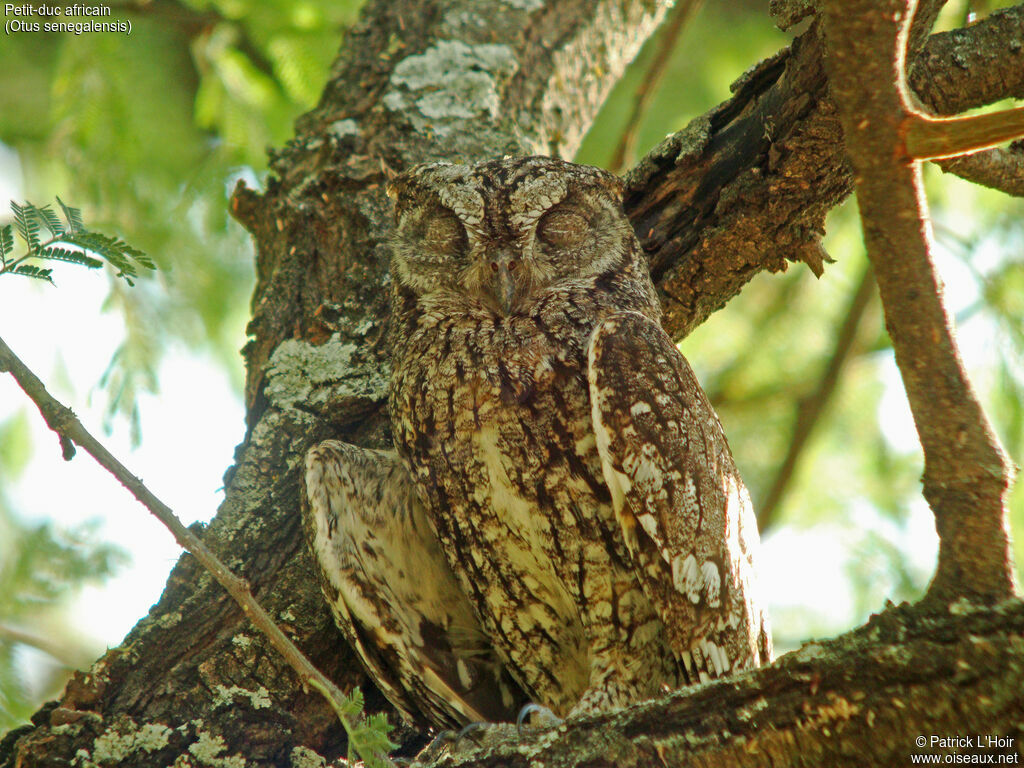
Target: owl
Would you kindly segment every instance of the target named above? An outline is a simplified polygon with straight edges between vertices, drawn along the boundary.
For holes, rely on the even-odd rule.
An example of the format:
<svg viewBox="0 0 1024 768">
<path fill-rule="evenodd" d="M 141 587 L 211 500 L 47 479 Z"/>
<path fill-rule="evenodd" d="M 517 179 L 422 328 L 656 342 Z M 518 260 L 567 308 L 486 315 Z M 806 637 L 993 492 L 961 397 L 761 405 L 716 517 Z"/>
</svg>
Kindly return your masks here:
<svg viewBox="0 0 1024 768">
<path fill-rule="evenodd" d="M 766 662 L 771 658 L 769 627 L 755 578 L 756 522 L 719 421 L 685 360 L 660 325 L 660 307 L 644 254 L 622 208 L 623 184 L 605 171 L 545 157 L 525 157 L 469 166 L 443 163 L 416 166 L 389 185 L 397 219 L 392 245 L 391 383 L 388 397 L 395 451 L 378 453 L 332 441 L 314 448 L 306 458 L 307 532 L 335 618 L 388 698 L 402 711 L 437 725 L 512 718 L 524 700 L 542 705 L 561 717 L 605 710 Z"/>
</svg>

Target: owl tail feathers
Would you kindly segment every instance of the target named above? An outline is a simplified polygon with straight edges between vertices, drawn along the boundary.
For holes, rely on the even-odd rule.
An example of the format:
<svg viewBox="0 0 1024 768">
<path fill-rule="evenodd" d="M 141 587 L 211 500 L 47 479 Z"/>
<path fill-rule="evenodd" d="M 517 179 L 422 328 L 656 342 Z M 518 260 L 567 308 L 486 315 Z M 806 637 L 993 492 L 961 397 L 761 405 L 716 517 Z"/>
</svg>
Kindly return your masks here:
<svg viewBox="0 0 1024 768">
<path fill-rule="evenodd" d="M 423 670 L 424 684 L 436 695 L 456 703 L 462 724 L 475 723 L 512 722 L 523 702 L 525 696 L 501 665 L 485 657 L 467 659 L 456 659 L 454 670 L 436 670 L 428 668 Z"/>
</svg>

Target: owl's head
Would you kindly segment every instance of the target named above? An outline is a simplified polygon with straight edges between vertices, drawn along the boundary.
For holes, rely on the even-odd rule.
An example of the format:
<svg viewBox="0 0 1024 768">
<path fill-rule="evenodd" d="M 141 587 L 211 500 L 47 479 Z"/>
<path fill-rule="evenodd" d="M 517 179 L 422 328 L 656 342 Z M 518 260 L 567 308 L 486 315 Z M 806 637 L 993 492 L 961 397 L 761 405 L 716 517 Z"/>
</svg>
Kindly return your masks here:
<svg viewBox="0 0 1024 768">
<path fill-rule="evenodd" d="M 571 281 L 584 282 L 630 267 L 643 257 L 631 226 L 622 209 L 622 184 L 618 178 L 602 170 L 545 157 L 528 157 L 488 162 L 473 166 L 438 163 L 420 165 L 394 179 L 387 192 L 395 200 L 396 228 L 392 244 L 392 274 L 399 286 L 418 296 L 458 296 L 497 314 L 509 315 L 524 311 L 540 294 Z"/>
</svg>

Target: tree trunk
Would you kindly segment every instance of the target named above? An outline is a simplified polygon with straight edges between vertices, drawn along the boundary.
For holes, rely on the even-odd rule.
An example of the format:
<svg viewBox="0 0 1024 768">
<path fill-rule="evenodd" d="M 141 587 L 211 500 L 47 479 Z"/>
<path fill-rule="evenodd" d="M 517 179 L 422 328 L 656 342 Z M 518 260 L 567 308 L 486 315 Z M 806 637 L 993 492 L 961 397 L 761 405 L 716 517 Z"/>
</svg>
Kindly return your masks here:
<svg viewBox="0 0 1024 768">
<path fill-rule="evenodd" d="M 375 0 L 348 34 L 318 107 L 298 121 L 295 139 L 272 156 L 272 176 L 262 194 L 239 187 L 232 211 L 256 238 L 258 279 L 246 356 L 248 432 L 227 477 L 227 498 L 202 538 L 239 574 L 314 663 L 343 687 L 363 686 L 369 711 L 390 711 L 332 625 L 306 553 L 298 512 L 298 466 L 307 447 L 330 436 L 377 447 L 389 442 L 385 397 L 389 370 L 382 339 L 387 320 L 386 173 L 439 157 L 470 162 L 504 154 L 542 153 L 571 157 L 606 93 L 665 12 L 654 0 L 456 0 L 442 4 L 417 0 Z M 533 756 L 547 765 L 755 765 L 888 764 L 908 760 L 917 734 L 1009 735 L 1020 750 L 1024 607 L 1011 602 L 994 609 L 960 607 L 928 616 L 906 610 L 888 612 L 851 635 L 792 654 L 771 667 L 535 737 L 454 759 L 460 765 L 526 765 Z M 851 190 L 835 108 L 828 98 L 820 31 L 813 24 L 792 46 L 743 75 L 730 99 L 657 148 L 628 175 L 627 209 L 650 256 L 670 331 L 681 337 L 724 304 L 761 270 L 779 271 L 798 259 L 820 270 L 823 216 Z M 161 600 L 118 646 L 70 682 L 61 699 L 43 706 L 30 725 L 0 740 L 0 768 L 67 765 L 315 766 L 346 752 L 344 733 L 318 693 L 302 691 L 294 674 L 254 631 L 224 591 L 186 554 L 174 568 Z M 914 85 L 925 102 L 947 111 L 1024 93 L 1023 10 L 1019 6 L 954 35 L 933 35 L 917 60 Z M 404 724 L 392 736 L 409 755 L 425 743 L 426 734 Z"/>
</svg>

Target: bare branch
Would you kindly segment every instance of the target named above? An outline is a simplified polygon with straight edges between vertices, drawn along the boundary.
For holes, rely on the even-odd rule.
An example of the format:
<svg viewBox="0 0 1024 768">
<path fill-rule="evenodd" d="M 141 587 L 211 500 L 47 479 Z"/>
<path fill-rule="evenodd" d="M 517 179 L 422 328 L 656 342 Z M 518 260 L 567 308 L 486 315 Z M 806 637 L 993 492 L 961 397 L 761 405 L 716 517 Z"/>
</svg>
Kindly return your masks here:
<svg viewBox="0 0 1024 768">
<path fill-rule="evenodd" d="M 116 479 L 171 532 L 178 544 L 197 559 L 214 577 L 234 599 L 255 627 L 262 632 L 299 676 L 305 686 L 314 688 L 325 697 L 349 733 L 356 727 L 343 710 L 344 694 L 307 659 L 254 598 L 247 582 L 235 576 L 201 540 L 179 520 L 172 510 L 161 501 L 134 475 L 85 429 L 74 413 L 50 395 L 43 384 L 0 338 L 0 371 L 10 372 L 27 396 L 35 403 L 50 429 L 59 435 L 66 459 L 70 460 L 66 446 L 71 442 L 82 448 Z"/>
<path fill-rule="evenodd" d="M 82 661 L 69 649 L 26 630 L 6 624 L 0 623 L 0 640 L 21 644 L 34 648 L 45 653 L 68 668 L 73 668 Z"/>
<path fill-rule="evenodd" d="M 632 110 L 610 161 L 609 170 L 618 173 L 635 162 L 635 147 L 641 122 L 661 84 L 682 32 L 703 5 L 703 0 L 678 0 L 657 37 L 657 50 L 652 61 L 636 91 Z"/>
<path fill-rule="evenodd" d="M 911 89 L 932 114 L 951 115 L 1009 98 L 1024 99 L 1024 40 L 1020 34 L 1024 17 L 1024 4 L 994 12 L 980 21 L 965 28 L 932 35 L 921 54 L 911 61 L 907 79 Z"/>
<path fill-rule="evenodd" d="M 776 522 L 780 502 L 784 496 L 797 466 L 800 457 L 838 385 L 841 372 L 854 350 L 860 323 L 875 291 L 874 279 L 870 269 L 865 267 L 860 281 L 852 296 L 828 363 L 815 390 L 797 404 L 797 415 L 787 453 L 777 472 L 764 501 L 757 505 L 758 523 L 762 533 Z"/>
<path fill-rule="evenodd" d="M 879 285 L 886 322 L 925 455 L 924 494 L 935 514 L 940 540 L 939 564 L 927 598 L 948 602 L 962 593 L 988 602 L 999 600 L 1015 593 L 1007 525 L 1006 495 L 1012 470 L 965 373 L 953 335 L 952 322 L 943 303 L 941 283 L 931 261 L 928 217 L 921 185 L 919 163 L 901 160 L 906 120 L 916 114 L 905 95 L 903 64 L 907 23 L 914 5 L 913 0 L 828 0 L 823 10 L 830 55 L 826 58 L 832 92 L 843 127 L 847 152 L 854 172 L 858 203 L 868 252 Z"/>
</svg>

